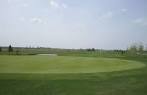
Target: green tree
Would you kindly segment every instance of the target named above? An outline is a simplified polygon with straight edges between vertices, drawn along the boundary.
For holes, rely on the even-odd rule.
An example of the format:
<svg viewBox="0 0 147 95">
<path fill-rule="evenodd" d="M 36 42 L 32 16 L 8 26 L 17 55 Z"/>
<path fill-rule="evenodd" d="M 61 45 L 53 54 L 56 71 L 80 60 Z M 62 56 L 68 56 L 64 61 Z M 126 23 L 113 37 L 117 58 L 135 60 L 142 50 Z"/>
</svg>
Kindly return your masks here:
<svg viewBox="0 0 147 95">
<path fill-rule="evenodd" d="M 2 49 L 0 46 L 0 51 L 1 53 Z"/>
<path fill-rule="evenodd" d="M 8 51 L 9 52 L 13 52 L 13 47 L 10 45 L 9 44 Z"/>
<path fill-rule="evenodd" d="M 90 49 L 93 51 L 95 51 L 95 48 Z"/>
</svg>

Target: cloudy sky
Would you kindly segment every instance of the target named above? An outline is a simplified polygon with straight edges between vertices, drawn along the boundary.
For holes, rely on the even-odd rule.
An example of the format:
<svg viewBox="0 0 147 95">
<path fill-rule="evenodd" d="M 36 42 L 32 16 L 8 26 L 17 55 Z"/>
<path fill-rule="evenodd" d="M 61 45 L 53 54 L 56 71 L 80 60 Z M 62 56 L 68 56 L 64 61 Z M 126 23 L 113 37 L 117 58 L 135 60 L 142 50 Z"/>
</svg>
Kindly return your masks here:
<svg viewBox="0 0 147 95">
<path fill-rule="evenodd" d="M 117 49 L 125 49 L 129 44 L 141 42 L 147 45 L 147 0 L 0 0 L 0 46 L 8 46 L 10 43 L 14 46 L 40 46 L 60 48 L 90 48 Z"/>
</svg>

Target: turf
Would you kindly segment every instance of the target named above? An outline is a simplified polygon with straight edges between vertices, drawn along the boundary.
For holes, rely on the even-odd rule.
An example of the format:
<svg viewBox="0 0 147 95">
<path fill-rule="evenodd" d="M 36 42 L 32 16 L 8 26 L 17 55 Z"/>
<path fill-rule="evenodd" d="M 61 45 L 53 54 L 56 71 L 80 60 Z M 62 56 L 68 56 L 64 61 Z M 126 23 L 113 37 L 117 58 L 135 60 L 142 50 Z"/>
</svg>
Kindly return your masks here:
<svg viewBox="0 0 147 95">
<path fill-rule="evenodd" d="M 147 85 L 147 81 L 146 83 L 147 77 L 147 67 L 143 64 L 146 64 L 147 60 L 147 58 L 140 57 L 140 58 L 137 57 L 133 58 L 135 57 L 128 58 L 130 57 L 126 57 L 118 59 L 113 58 L 112 61 L 117 60 L 127 61 L 131 67 L 134 61 L 136 65 L 141 66 L 139 65 L 140 63 L 142 68 L 136 68 L 136 67 L 125 70 L 127 69 L 125 69 L 117 71 L 109 71 L 108 73 L 107 69 L 105 72 L 83 73 L 23 73 L 25 72 L 21 73 L 9 72 L 13 70 L 15 70 L 14 69 L 9 70 L 6 66 L 5 71 L 7 68 L 8 72 L 9 73 L 1 73 L 0 76 L 0 95 L 146 95 L 147 93 L 147 89 L 146 91 Z M 0 56 L 0 64 L 4 64 L 5 61 L 7 65 L 8 64 L 15 64 L 14 68 L 22 67 L 17 64 L 20 64 L 18 60 L 22 60 L 20 62 L 23 60 L 25 64 L 29 63 L 29 61 L 33 59 L 32 57 L 28 56 L 19 57 L 17 56 Z M 41 59 L 45 59 L 47 58 L 38 56 L 38 58 L 35 57 L 34 59 L 38 60 L 38 61 L 35 62 L 41 62 L 39 61 Z M 82 57 L 77 57 L 80 59 L 87 60 L 87 57 L 86 59 Z M 93 59 L 92 57 L 92 60 L 100 60 L 99 58 Z M 65 58 L 63 57 L 59 57 L 59 59 Z M 71 63 L 75 61 L 73 60 L 72 59 Z M 110 65 L 111 63 L 112 62 L 108 61 Z M 105 59 L 109 60 L 111 59 L 104 58 Z M 122 65 L 120 61 L 121 66 L 123 66 L 123 63 Z M 69 59 L 67 60 L 70 60 L 70 56 Z M 2 68 L 1 65 L 0 68 Z M 13 66 L 8 67 L 12 67 L 13 68 Z"/>
<path fill-rule="evenodd" d="M 0 73 L 87 73 L 104 72 L 108 72 L 125 70 L 139 68 L 146 66 L 143 63 L 135 61 L 124 60 L 113 58 L 101 58 L 83 57 L 77 57 L 53 56 L 45 56 L 39 55 L 41 56 L 0 56 Z"/>
</svg>

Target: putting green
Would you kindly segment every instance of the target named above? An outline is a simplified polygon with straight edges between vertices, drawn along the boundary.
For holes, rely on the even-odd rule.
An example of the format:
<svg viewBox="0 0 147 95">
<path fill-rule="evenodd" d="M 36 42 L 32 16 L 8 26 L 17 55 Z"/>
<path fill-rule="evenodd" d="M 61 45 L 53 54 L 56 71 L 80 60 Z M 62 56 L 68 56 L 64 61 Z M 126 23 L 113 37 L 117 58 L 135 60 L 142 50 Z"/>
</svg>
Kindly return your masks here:
<svg viewBox="0 0 147 95">
<path fill-rule="evenodd" d="M 112 58 L 101 58 L 83 57 L 75 57 L 57 56 L 0 56 L 0 73 L 89 73 L 104 72 L 121 71 L 125 70 L 141 68 L 145 66 L 143 63 L 135 61 L 123 60 Z"/>
</svg>

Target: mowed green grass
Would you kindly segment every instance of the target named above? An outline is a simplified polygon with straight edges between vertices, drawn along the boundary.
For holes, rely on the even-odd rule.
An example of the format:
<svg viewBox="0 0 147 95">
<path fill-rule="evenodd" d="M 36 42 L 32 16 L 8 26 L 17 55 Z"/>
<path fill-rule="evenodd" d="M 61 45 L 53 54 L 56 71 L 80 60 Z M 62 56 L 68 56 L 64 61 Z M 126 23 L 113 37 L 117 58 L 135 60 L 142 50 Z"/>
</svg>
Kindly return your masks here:
<svg viewBox="0 0 147 95">
<path fill-rule="evenodd" d="M 147 93 L 147 66 L 146 68 L 147 61 L 147 57 L 124 57 L 119 59 L 115 58 L 109 59 L 111 58 L 103 58 L 81 57 L 65 57 L 63 56 L 59 57 L 37 56 L 0 56 L 0 95 L 146 95 Z M 75 70 L 71 68 L 79 68 Z M 63 64 L 65 65 L 60 65 Z"/>
<path fill-rule="evenodd" d="M 132 69 L 140 68 L 146 66 L 143 63 L 135 61 L 124 60 L 113 58 L 101 58 L 83 57 L 77 57 L 59 56 L 53 56 L 41 55 L 39 56 L 0 56 L 0 73 L 89 73 L 104 72 L 108 72 L 125 70 Z"/>
</svg>

